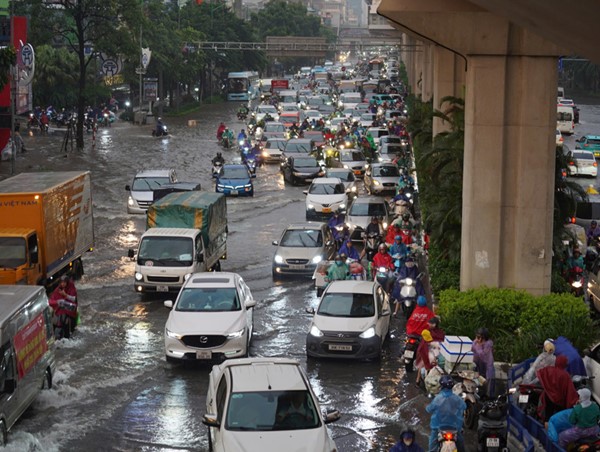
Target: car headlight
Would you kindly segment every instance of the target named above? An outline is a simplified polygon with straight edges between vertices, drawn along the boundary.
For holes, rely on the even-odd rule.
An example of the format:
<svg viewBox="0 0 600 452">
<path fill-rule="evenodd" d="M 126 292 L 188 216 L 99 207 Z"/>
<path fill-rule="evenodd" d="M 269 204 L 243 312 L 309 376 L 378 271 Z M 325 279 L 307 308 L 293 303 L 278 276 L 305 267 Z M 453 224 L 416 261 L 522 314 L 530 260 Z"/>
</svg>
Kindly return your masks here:
<svg viewBox="0 0 600 452">
<path fill-rule="evenodd" d="M 275 263 L 279 264 L 283 264 L 284 262 L 284 261 L 283 257 L 279 255 L 275 255 L 274 259 Z"/>
<path fill-rule="evenodd" d="M 143 276 L 142 273 L 136 272 L 135 275 L 135 279 L 136 281 L 140 281 L 143 280 Z"/>
<path fill-rule="evenodd" d="M 375 328 L 373 327 L 371 327 L 369 328 L 359 335 L 360 338 L 367 339 L 371 338 L 375 336 Z"/>
<path fill-rule="evenodd" d="M 344 164 L 343 167 L 346 169 L 348 169 L 348 165 Z"/>
<path fill-rule="evenodd" d="M 318 337 L 322 337 L 323 335 L 323 333 L 314 325 L 313 325 L 310 330 L 310 334 L 313 336 Z"/>
<path fill-rule="evenodd" d="M 323 258 L 322 257 L 321 255 L 318 255 L 313 257 L 312 262 L 313 264 L 317 264 L 321 262 Z"/>
<path fill-rule="evenodd" d="M 301 176 L 301 173 L 299 172 L 294 171 L 292 172 L 293 176 L 297 177 Z"/>
<path fill-rule="evenodd" d="M 220 189 L 224 189 L 225 186 L 222 184 L 217 184 L 217 188 Z"/>
<path fill-rule="evenodd" d="M 134 206 L 135 204 L 135 203 L 132 197 L 130 195 L 128 198 L 128 205 L 130 206 Z"/>
<path fill-rule="evenodd" d="M 263 157 L 269 157 L 269 153 L 267 151 L 263 151 L 262 154 Z"/>
<path fill-rule="evenodd" d="M 242 337 L 245 331 L 245 328 L 242 329 L 228 334 L 227 333 L 227 338 L 230 339 Z"/>
<path fill-rule="evenodd" d="M 315 208 L 313 204 L 308 204 L 307 207 L 307 209 L 312 210 Z"/>
<path fill-rule="evenodd" d="M 381 185 L 380 181 L 376 180 L 373 180 L 373 184 L 376 186 L 377 186 Z"/>
<path fill-rule="evenodd" d="M 165 333 L 167 337 L 179 340 L 183 337 L 183 335 L 175 333 L 165 328 Z"/>
</svg>

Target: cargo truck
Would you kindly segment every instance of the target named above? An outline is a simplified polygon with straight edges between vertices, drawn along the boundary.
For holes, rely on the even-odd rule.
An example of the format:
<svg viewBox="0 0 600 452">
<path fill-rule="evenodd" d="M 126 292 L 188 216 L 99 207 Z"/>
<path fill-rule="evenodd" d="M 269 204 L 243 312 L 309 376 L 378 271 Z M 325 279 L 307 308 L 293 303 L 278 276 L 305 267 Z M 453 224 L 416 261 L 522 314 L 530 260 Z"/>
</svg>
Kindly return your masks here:
<svg viewBox="0 0 600 452">
<path fill-rule="evenodd" d="M 43 285 L 50 289 L 62 275 L 70 271 L 72 276 L 77 279 L 83 275 L 83 266 L 81 258 L 84 253 L 93 249 L 94 241 L 91 184 L 90 172 L 72 171 L 53 172 L 23 173 L 0 182 L 0 284 L 16 284 Z"/>
<path fill-rule="evenodd" d="M 226 258 L 227 216 L 226 200 L 223 194 L 195 191 L 172 193 L 160 199 L 150 206 L 147 213 L 147 230 L 142 236 L 136 253 L 132 248 L 128 256 L 135 259 L 134 287 L 137 293 L 159 292 L 178 292 L 186 279 L 192 274 L 198 272 L 220 270 L 220 259 Z"/>
</svg>

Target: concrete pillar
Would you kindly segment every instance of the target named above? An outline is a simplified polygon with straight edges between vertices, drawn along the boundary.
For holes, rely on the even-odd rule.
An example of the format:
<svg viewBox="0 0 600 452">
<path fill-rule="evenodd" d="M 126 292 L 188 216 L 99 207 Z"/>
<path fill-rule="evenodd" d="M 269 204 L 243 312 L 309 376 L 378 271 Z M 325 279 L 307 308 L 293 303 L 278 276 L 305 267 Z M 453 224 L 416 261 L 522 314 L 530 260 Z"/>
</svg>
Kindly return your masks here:
<svg viewBox="0 0 600 452">
<path fill-rule="evenodd" d="M 441 109 L 441 100 L 445 97 L 451 96 L 464 98 L 465 69 L 464 60 L 451 51 L 439 46 L 435 46 L 433 50 L 433 109 Z M 449 130 L 449 125 L 439 118 L 433 117 L 433 137 L 441 132 Z"/>
<path fill-rule="evenodd" d="M 413 60 L 413 92 L 417 98 L 422 95 L 422 82 L 423 54 L 423 48 L 421 41 L 416 41 L 416 44 L 421 45 L 415 49 Z"/>
<path fill-rule="evenodd" d="M 423 44 L 423 58 L 422 81 L 422 100 L 427 101 L 431 100 L 433 96 L 433 50 L 434 46 L 429 44 Z"/>
<path fill-rule="evenodd" d="M 556 103 L 554 89 L 557 84 L 557 57 L 497 56 L 474 56 L 468 58 L 465 124 L 461 274 L 461 290 L 485 285 L 492 287 L 514 287 L 525 289 L 534 294 L 548 293 L 550 289 L 552 242 L 554 167 L 554 132 L 556 125 Z"/>
</svg>

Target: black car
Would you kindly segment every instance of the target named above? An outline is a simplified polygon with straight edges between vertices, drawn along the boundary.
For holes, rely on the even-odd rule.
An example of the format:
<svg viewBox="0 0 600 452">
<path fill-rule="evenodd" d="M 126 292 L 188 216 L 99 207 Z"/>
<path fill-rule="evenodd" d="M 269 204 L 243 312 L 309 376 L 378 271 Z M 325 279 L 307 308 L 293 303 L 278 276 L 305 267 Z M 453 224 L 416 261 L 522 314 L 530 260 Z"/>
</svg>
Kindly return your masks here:
<svg viewBox="0 0 600 452">
<path fill-rule="evenodd" d="M 289 182 L 292 184 L 309 183 L 315 178 L 320 177 L 325 175 L 325 172 L 315 157 L 309 155 L 304 154 L 297 156 L 288 156 L 282 165 L 282 169 L 284 180 Z"/>
</svg>

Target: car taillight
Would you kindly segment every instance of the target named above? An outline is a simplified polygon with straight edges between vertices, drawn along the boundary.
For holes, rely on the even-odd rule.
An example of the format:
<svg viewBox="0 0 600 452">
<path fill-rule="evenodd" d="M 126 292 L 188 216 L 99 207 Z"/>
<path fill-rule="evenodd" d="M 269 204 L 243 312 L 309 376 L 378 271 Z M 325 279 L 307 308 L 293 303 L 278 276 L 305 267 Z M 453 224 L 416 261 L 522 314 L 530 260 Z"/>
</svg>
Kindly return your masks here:
<svg viewBox="0 0 600 452">
<path fill-rule="evenodd" d="M 413 344 L 417 342 L 416 339 L 412 338 L 411 338 L 408 340 L 409 344 Z"/>
<path fill-rule="evenodd" d="M 454 440 L 454 434 L 451 432 L 445 432 L 443 435 L 443 439 L 446 441 L 450 441 Z"/>
<path fill-rule="evenodd" d="M 574 166 L 576 164 L 572 161 L 570 162 L 569 163 L 570 166 Z"/>
<path fill-rule="evenodd" d="M 594 161 L 593 166 L 596 167 L 597 167 L 597 163 L 598 162 Z"/>
<path fill-rule="evenodd" d="M 576 223 L 576 218 L 574 217 L 573 216 L 570 220 L 571 223 L 574 224 Z"/>
</svg>

